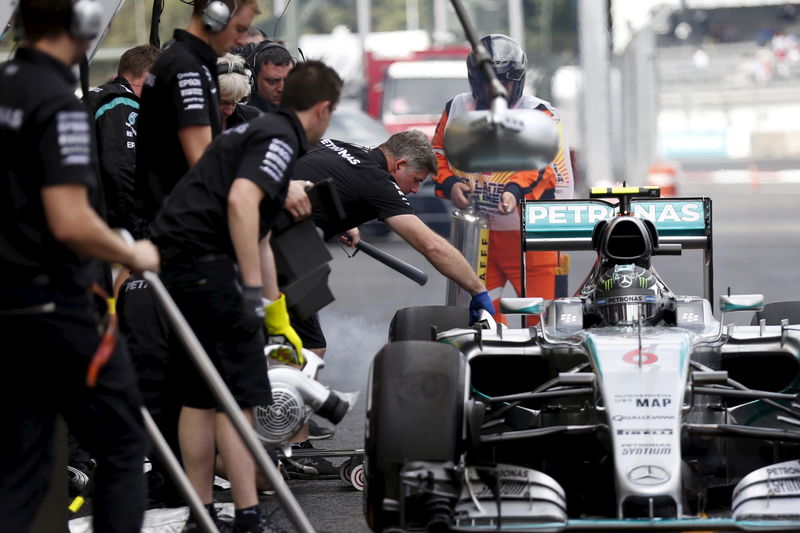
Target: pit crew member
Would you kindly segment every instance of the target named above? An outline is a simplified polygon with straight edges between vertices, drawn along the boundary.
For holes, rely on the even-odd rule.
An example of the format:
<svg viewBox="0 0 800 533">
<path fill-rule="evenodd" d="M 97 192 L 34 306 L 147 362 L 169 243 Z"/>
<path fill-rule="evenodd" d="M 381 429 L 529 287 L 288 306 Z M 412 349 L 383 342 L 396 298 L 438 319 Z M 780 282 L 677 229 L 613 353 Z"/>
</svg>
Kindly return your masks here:
<svg viewBox="0 0 800 533">
<path fill-rule="evenodd" d="M 142 464 L 147 448 L 134 372 L 123 346 L 101 352 L 96 308 L 89 287 L 98 275 L 96 260 L 121 262 L 136 270 L 159 270 L 159 256 L 153 244 L 142 240 L 130 247 L 110 229 L 91 206 L 97 199 L 96 153 L 93 147 L 89 115 L 73 93 L 76 81 L 71 69 L 85 54 L 92 39 L 102 30 L 102 12 L 98 3 L 67 0 L 21 0 L 17 22 L 25 37 L 12 60 L 0 66 L 0 203 L 0 337 L 4 343 L 3 372 L 8 379 L 0 389 L 0 401 L 7 407 L 0 439 L 0 522 L 4 531 L 27 531 L 48 485 L 53 464 L 55 417 L 61 413 L 72 431 L 97 460 L 93 509 L 95 531 L 138 533 L 141 528 L 145 501 Z"/>
<path fill-rule="evenodd" d="M 357 226 L 376 218 L 383 221 L 393 230 L 424 256 L 439 272 L 456 282 L 473 296 L 470 307 L 475 321 L 480 308 L 494 313 L 486 288 L 461 254 L 444 239 L 423 223 L 415 214 L 405 195 L 416 192 L 429 174 L 436 172 L 436 160 L 425 134 L 417 129 L 395 134 L 377 148 L 372 149 L 332 139 L 323 139 L 320 144 L 299 160 L 294 170 L 293 179 L 315 182 L 331 178 L 345 210 L 345 219 L 341 222 L 329 222 L 320 211 L 314 214 L 315 223 L 322 229 L 326 240 L 347 232 L 349 237 L 343 240 L 354 246 L 359 240 Z M 325 339 L 317 324 L 298 325 L 307 348 L 325 348 Z"/>
<path fill-rule="evenodd" d="M 100 165 L 100 174 L 105 203 L 107 221 L 111 227 L 125 228 L 136 234 L 142 234 L 141 222 L 136 216 L 139 211 L 136 200 L 135 181 L 137 120 L 143 83 L 162 51 L 151 45 L 140 45 L 125 51 L 120 58 L 117 76 L 112 80 L 89 91 L 83 98 L 94 121 L 94 128 Z"/>
<path fill-rule="evenodd" d="M 174 189 L 151 226 L 152 237 L 165 258 L 162 278 L 247 417 L 252 420 L 252 407 L 270 403 L 271 397 L 263 350 L 265 343 L 263 323 L 271 334 L 296 337 L 289 325 L 285 297 L 278 292 L 274 262 L 268 240 L 270 226 L 283 207 L 294 160 L 307 150 L 308 142 L 316 142 L 326 128 L 340 94 L 341 80 L 334 71 L 317 60 L 299 64 L 287 78 L 287 97 L 283 108 L 229 130 L 212 142 L 205 154 Z M 254 462 L 226 415 L 215 413 L 216 401 L 186 355 L 182 383 L 184 405 L 180 417 L 179 435 L 185 470 L 196 490 L 213 515 L 212 484 L 216 444 L 231 482 L 236 511 L 235 526 L 241 532 L 267 532 L 267 519 L 258 504 Z M 299 354 L 303 345 L 296 345 Z"/>
</svg>

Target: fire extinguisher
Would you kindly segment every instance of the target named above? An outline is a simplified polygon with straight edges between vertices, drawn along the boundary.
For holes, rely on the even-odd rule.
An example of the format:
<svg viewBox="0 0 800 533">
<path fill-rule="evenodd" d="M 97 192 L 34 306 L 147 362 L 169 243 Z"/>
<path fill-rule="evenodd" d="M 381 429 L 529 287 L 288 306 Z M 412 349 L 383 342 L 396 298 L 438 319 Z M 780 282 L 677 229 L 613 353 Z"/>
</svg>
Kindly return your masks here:
<svg viewBox="0 0 800 533">
<path fill-rule="evenodd" d="M 485 285 L 488 262 L 489 234 L 488 216 L 478 209 L 478 198 L 476 194 L 471 194 L 466 208 L 462 210 L 457 210 L 453 212 L 451 220 L 450 243 L 461 252 L 481 280 Z M 465 291 L 455 282 L 448 280 L 447 284 L 446 305 L 451 306 L 468 306 L 472 296 Z"/>
</svg>

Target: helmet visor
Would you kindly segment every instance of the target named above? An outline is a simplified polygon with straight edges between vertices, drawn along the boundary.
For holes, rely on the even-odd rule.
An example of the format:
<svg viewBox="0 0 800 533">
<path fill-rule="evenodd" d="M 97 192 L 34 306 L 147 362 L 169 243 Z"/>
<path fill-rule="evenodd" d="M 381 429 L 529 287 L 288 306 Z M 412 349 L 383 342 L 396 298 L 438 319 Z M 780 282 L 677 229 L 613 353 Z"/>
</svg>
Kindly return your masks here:
<svg viewBox="0 0 800 533">
<path fill-rule="evenodd" d="M 510 69 L 503 71 L 497 69 L 498 76 L 501 80 L 514 81 L 521 81 L 525 76 L 525 69 L 521 68 L 515 69 Z"/>
</svg>

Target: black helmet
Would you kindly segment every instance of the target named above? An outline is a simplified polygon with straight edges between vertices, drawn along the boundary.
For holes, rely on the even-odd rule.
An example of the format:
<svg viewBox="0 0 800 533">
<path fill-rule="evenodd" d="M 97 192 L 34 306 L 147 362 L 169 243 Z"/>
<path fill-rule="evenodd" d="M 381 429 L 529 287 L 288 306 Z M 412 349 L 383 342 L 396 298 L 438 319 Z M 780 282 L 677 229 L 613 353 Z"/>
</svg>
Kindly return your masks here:
<svg viewBox="0 0 800 533">
<path fill-rule="evenodd" d="M 500 81 L 512 82 L 511 89 L 509 93 L 509 106 L 514 105 L 521 96 L 523 91 L 527 64 L 526 56 L 520 45 L 509 37 L 501 34 L 492 34 L 482 37 L 481 42 L 486 49 L 493 62 L 494 69 Z M 488 81 L 479 66 L 473 51 L 467 56 L 468 75 L 473 97 L 478 101 L 479 107 L 487 107 L 491 102 L 491 95 L 488 91 Z"/>
<path fill-rule="evenodd" d="M 661 315 L 661 291 L 660 286 L 652 272 L 634 264 L 623 264 L 614 266 L 603 273 L 598 280 L 595 291 L 595 303 L 601 316 L 609 325 L 628 324 L 636 324 L 641 317 L 644 324 L 654 324 Z"/>
</svg>

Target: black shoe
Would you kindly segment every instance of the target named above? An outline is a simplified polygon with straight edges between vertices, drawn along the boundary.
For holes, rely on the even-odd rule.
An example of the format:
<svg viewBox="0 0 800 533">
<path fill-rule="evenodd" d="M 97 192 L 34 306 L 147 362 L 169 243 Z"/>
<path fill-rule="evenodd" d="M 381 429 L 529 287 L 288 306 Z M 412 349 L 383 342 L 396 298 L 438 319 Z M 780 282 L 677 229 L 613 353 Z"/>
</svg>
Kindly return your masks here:
<svg viewBox="0 0 800 533">
<path fill-rule="evenodd" d="M 180 533 L 205 533 L 205 531 L 194 519 L 191 515 L 190 516 Z M 219 519 L 215 519 L 214 523 L 219 531 L 219 533 L 232 533 L 234 530 L 233 524 Z"/>
<path fill-rule="evenodd" d="M 332 463 L 321 456 L 315 457 L 286 457 L 281 460 L 285 471 L 289 479 L 339 479 L 339 470 Z M 304 442 L 292 445 L 292 450 L 303 451 L 313 451 L 314 449 L 309 440 Z M 321 454 L 325 451 L 320 450 Z"/>
<path fill-rule="evenodd" d="M 257 516 L 253 513 L 246 516 L 240 515 L 241 511 L 235 510 L 235 516 L 233 527 L 233 533 L 289 533 L 286 529 L 270 522 L 263 507 L 259 506 L 257 509 Z"/>
<path fill-rule="evenodd" d="M 332 428 L 328 427 L 317 424 L 313 419 L 309 419 L 309 429 L 308 440 L 318 440 L 327 439 L 333 436 L 336 431 Z"/>
<path fill-rule="evenodd" d="M 91 490 L 90 483 L 93 467 L 91 464 L 71 464 L 67 466 L 68 476 L 68 489 L 70 498 L 74 498 L 79 495 L 83 495 L 86 496 Z"/>
</svg>

